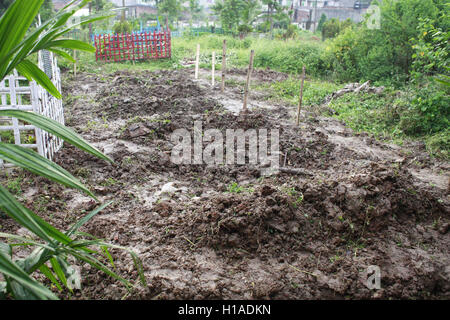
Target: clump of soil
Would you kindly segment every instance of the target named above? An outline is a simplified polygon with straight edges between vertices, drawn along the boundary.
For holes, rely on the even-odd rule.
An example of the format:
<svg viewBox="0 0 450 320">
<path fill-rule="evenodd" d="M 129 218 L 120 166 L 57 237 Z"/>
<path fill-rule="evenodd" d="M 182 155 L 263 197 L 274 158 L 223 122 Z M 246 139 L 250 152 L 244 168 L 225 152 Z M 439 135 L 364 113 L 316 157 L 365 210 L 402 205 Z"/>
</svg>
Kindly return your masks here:
<svg viewBox="0 0 450 320">
<path fill-rule="evenodd" d="M 239 101 L 241 97 L 232 92 L 222 96 L 204 80 L 193 81 L 189 70 L 140 73 L 120 72 L 102 78 L 91 74 L 80 74 L 76 80 L 65 81 L 67 123 L 116 161 L 113 165 L 106 163 L 67 145 L 57 154 L 56 162 L 77 176 L 93 190 L 103 202 L 110 200 L 115 201 L 86 225 L 83 230 L 108 241 L 132 248 L 141 258 L 149 287 L 143 288 L 138 286 L 131 292 L 96 270 L 82 266 L 84 289 L 76 292 L 74 298 L 191 299 L 336 299 L 396 298 L 449 299 L 449 236 L 448 163 L 377 141 L 366 135 L 357 135 L 336 120 L 327 118 L 307 119 L 297 127 L 289 117 L 293 110 L 283 106 L 250 110 L 246 117 L 229 111 L 229 98 Z M 310 175 L 281 172 L 271 176 L 262 176 L 259 165 L 176 165 L 169 160 L 173 146 L 170 136 L 174 130 L 184 128 L 191 131 L 194 121 L 202 121 L 203 130 L 214 128 L 224 133 L 228 129 L 280 129 L 280 166 L 287 168 L 305 169 Z M 27 193 L 29 207 L 43 196 L 50 196 L 38 213 L 47 218 L 50 209 L 54 214 L 50 222 L 63 230 L 96 205 L 89 198 L 41 179 L 37 179 L 26 188 L 39 187 L 39 192 Z M 117 272 L 134 282 L 137 278 L 131 259 L 125 252 L 113 251 Z M 367 267 L 375 264 L 381 269 L 381 290 L 371 290 L 366 285 Z M 256 77 L 256 81 L 272 81 L 274 75 Z M 420 169 L 415 165 L 418 155 L 426 159 Z M 11 231 L 12 225 L 7 218 L 4 230 Z M 264 76 L 269 71 L 257 71 Z"/>
</svg>

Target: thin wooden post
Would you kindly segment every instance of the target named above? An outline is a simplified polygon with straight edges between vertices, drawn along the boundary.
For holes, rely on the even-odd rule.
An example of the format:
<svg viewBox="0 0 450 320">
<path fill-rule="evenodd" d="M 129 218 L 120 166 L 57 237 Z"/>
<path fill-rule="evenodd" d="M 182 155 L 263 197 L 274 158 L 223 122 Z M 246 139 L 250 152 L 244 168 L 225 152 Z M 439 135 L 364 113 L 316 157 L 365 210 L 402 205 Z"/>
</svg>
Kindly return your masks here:
<svg viewBox="0 0 450 320">
<path fill-rule="evenodd" d="M 196 56 L 195 65 L 195 79 L 198 79 L 199 63 L 200 46 L 200 44 L 197 44 Z"/>
<path fill-rule="evenodd" d="M 212 83 L 211 81 L 213 88 L 215 84 L 215 53 L 213 50 L 212 55 Z"/>
<path fill-rule="evenodd" d="M 76 55 L 77 51 L 75 49 L 74 52 L 74 61 L 75 59 L 74 68 L 74 77 L 78 76 L 77 75 L 77 59 Z"/>
<path fill-rule="evenodd" d="M 296 124 L 297 126 L 299 125 L 300 113 L 302 104 L 303 90 L 305 74 L 305 66 L 303 66 L 302 71 L 301 85 L 300 90 L 299 101 L 298 105 L 297 114 Z"/>
<path fill-rule="evenodd" d="M 243 112 L 246 113 L 247 111 L 247 102 L 249 87 L 251 76 L 253 68 L 253 62 L 254 54 L 254 50 L 251 50 L 250 57 L 249 65 L 248 70 L 247 79 L 245 87 L 244 95 L 243 108 Z"/>
<path fill-rule="evenodd" d="M 222 76 L 221 90 L 222 94 L 224 92 L 225 84 L 226 66 L 226 40 L 223 40 L 223 46 L 222 63 L 222 68 L 221 66 Z"/>
</svg>

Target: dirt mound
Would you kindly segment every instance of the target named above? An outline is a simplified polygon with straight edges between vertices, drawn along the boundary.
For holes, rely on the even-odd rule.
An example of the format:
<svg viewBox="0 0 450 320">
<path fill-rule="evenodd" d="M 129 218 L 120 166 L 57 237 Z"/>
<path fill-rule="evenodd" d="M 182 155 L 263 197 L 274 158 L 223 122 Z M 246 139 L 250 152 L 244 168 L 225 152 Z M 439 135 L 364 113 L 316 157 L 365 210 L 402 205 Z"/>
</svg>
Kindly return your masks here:
<svg viewBox="0 0 450 320">
<path fill-rule="evenodd" d="M 203 111 L 214 105 L 216 102 L 206 96 L 203 90 L 191 80 L 186 78 L 184 72 L 176 72 L 161 71 L 152 73 L 142 73 L 118 72 L 112 75 L 112 81 L 110 86 L 103 87 L 96 95 L 96 99 L 101 102 L 102 108 L 97 111 L 100 114 L 107 114 L 114 117 L 131 115 L 134 116 L 140 116 L 163 112 Z"/>
<path fill-rule="evenodd" d="M 293 111 L 287 107 L 251 110 L 246 117 L 228 112 L 227 100 L 201 81 L 193 81 L 190 70 L 146 72 L 121 72 L 101 77 L 82 73 L 76 82 L 66 82 L 68 124 L 116 161 L 110 165 L 66 144 L 54 160 L 89 185 L 102 201 L 114 200 L 114 204 L 104 210 L 85 226 L 83 230 L 108 241 L 133 248 L 141 257 L 149 288 L 135 288 L 132 293 L 96 270 L 82 266 L 84 289 L 76 292 L 74 298 L 195 299 L 242 299 L 429 298 L 438 299 L 449 298 L 449 202 L 447 188 L 433 182 L 447 177 L 445 171 L 448 166 L 421 153 L 421 168 L 416 167 L 418 156 L 375 140 L 365 135 L 356 135 L 336 120 L 319 118 L 303 122 L 297 128 L 287 116 Z M 226 129 L 280 129 L 279 163 L 283 168 L 294 169 L 264 178 L 258 165 L 176 165 L 169 160 L 173 146 L 171 135 L 174 130 L 183 128 L 192 133 L 194 121 L 202 121 L 203 130 L 218 129 L 225 137 Z M 23 188 L 30 206 L 43 203 L 40 214 L 55 213 L 51 221 L 63 230 L 95 205 L 89 198 L 40 179 Z M 113 251 L 117 272 L 131 280 L 138 278 L 130 257 L 123 252 Z M 380 266 L 382 289 L 370 290 L 366 285 L 366 271 L 369 265 Z M 239 103 L 241 94 L 231 90 L 225 93 Z M 40 185 L 44 198 L 27 189 Z M 7 231 L 14 230 L 10 222 L 4 221 Z M 261 74 L 276 77 L 269 71 L 256 71 Z"/>
</svg>

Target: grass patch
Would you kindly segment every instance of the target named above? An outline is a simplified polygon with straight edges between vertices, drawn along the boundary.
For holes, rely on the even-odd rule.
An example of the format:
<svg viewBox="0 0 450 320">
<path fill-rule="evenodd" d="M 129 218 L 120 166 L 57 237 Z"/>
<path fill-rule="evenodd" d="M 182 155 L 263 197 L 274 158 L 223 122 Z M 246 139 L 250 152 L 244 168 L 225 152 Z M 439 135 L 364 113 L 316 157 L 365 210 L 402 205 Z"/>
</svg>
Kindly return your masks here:
<svg viewBox="0 0 450 320">
<path fill-rule="evenodd" d="M 273 40 L 248 37 L 243 40 L 229 36 L 207 34 L 196 37 L 172 38 L 172 55 L 171 59 L 144 60 L 135 62 L 129 61 L 110 63 L 95 61 L 94 53 L 77 52 L 77 70 L 98 73 L 112 73 L 122 70 L 146 70 L 151 71 L 163 69 L 174 69 L 183 67 L 179 63 L 183 60 L 195 60 L 196 44 L 200 44 L 201 51 L 200 60 L 200 67 L 211 68 L 212 51 L 216 51 L 216 69 L 220 70 L 221 66 L 223 40 L 227 39 L 227 68 L 239 68 L 248 66 L 250 50 L 255 50 L 254 68 L 270 68 L 278 71 L 296 74 L 301 72 L 302 66 L 306 64 L 308 73 L 316 75 L 324 75 L 325 65 L 323 58 L 324 44 L 320 41 L 310 32 L 301 32 L 299 38 L 292 40 Z M 73 64 L 60 58 L 60 65 L 64 68 L 73 70 Z"/>
<path fill-rule="evenodd" d="M 344 121 L 347 125 L 357 132 L 368 132 L 374 134 L 377 138 L 389 139 L 398 144 L 402 144 L 403 140 L 421 140 L 425 142 L 428 151 L 431 155 L 446 159 L 450 159 L 450 129 L 441 123 L 448 122 L 448 112 L 442 108 L 441 112 L 434 122 L 430 122 L 427 126 L 425 119 L 420 115 L 421 109 L 416 108 L 414 104 L 417 98 L 417 95 L 412 88 L 405 88 L 403 91 L 388 89 L 380 95 L 368 93 L 349 93 L 331 102 L 329 107 L 338 113 L 333 116 Z"/>
<path fill-rule="evenodd" d="M 269 99 L 275 100 L 279 100 L 292 105 L 296 105 L 298 104 L 300 89 L 300 81 L 299 77 L 291 77 L 284 81 L 276 82 L 269 84 L 261 84 L 256 86 L 257 89 L 264 91 L 269 91 Z M 341 88 L 343 86 L 332 82 L 323 81 L 316 79 L 305 79 L 303 93 L 303 105 L 318 105 L 324 100 L 326 96 Z"/>
</svg>

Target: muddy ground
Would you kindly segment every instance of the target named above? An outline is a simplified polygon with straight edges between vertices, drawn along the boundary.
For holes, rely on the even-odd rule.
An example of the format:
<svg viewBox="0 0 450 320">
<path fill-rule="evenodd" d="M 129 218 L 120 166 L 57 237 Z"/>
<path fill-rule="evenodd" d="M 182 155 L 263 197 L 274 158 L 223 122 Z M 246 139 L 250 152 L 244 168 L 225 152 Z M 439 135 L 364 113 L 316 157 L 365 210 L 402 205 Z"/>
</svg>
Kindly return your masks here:
<svg viewBox="0 0 450 320">
<path fill-rule="evenodd" d="M 78 177 L 94 191 L 102 202 L 113 200 L 112 204 L 83 227 L 84 231 L 111 242 L 132 248 L 142 259 L 148 287 L 137 286 L 129 293 L 123 285 L 86 265 L 82 266 L 83 288 L 74 292 L 72 299 L 355 299 L 377 298 L 412 299 L 450 299 L 449 208 L 449 164 L 429 157 L 418 142 L 402 147 L 381 142 L 366 134 L 355 134 L 340 121 L 319 116 L 306 107 L 299 128 L 294 125 L 295 106 L 266 101 L 267 92 L 251 92 L 250 111 L 246 117 L 238 116 L 242 103 L 242 87 L 237 84 L 220 93 L 219 84 L 211 89 L 206 71 L 201 73 L 201 79 L 194 82 L 192 69 L 138 73 L 122 72 L 103 76 L 87 73 L 78 74 L 76 81 L 67 74 L 63 82 L 67 124 L 116 161 L 110 165 L 66 144 L 56 157 L 55 161 Z M 175 165 L 169 160 L 173 145 L 169 135 L 178 128 L 192 130 L 194 120 L 202 120 L 204 129 L 261 128 L 280 130 L 280 165 L 304 170 L 304 174 L 280 173 L 267 177 L 261 176 L 260 167 L 252 165 Z M 87 196 L 24 172 L 14 171 L 9 178 L 20 176 L 25 183 L 20 196 L 29 207 L 61 229 L 66 228 L 97 204 Z M 130 256 L 125 252 L 113 251 L 118 273 L 137 284 L 138 277 Z M 381 290 L 371 290 L 366 286 L 367 268 L 371 265 L 379 266 L 381 271 Z M 285 75 L 257 70 L 253 80 L 261 82 L 285 79 Z M 0 218 L 3 230 L 22 233 L 10 219 Z M 245 80 L 245 71 L 233 70 L 230 77 Z"/>
</svg>

